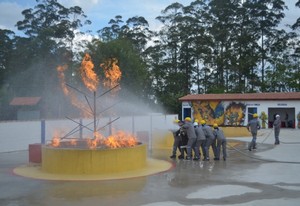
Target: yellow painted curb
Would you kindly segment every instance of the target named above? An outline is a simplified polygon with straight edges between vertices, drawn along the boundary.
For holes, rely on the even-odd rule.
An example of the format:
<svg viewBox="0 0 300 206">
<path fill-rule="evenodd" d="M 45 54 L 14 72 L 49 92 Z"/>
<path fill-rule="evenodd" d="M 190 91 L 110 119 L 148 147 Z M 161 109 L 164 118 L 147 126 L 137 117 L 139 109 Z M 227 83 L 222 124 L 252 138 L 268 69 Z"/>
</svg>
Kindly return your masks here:
<svg viewBox="0 0 300 206">
<path fill-rule="evenodd" d="M 13 170 L 14 174 L 30 178 L 48 180 L 77 180 L 81 181 L 90 180 L 106 180 L 123 179 L 128 178 L 141 177 L 150 175 L 166 171 L 172 168 L 174 166 L 170 162 L 162 160 L 152 159 L 148 158 L 146 162 L 146 167 L 132 171 L 123 172 L 112 174 L 90 174 L 86 175 L 82 174 L 83 175 L 69 174 L 55 174 L 51 173 L 43 172 L 40 165 L 23 165 L 18 167 Z"/>
</svg>

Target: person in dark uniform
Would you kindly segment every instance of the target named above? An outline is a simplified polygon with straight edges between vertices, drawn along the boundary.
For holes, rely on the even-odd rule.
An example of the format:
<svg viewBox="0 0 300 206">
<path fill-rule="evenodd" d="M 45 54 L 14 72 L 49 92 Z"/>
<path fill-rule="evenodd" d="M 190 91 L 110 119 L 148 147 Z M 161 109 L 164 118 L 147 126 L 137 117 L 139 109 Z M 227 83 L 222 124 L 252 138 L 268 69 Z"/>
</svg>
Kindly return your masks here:
<svg viewBox="0 0 300 206">
<path fill-rule="evenodd" d="M 185 150 L 181 149 L 182 143 L 182 136 L 181 138 L 182 133 L 181 128 L 180 128 L 176 130 L 171 130 L 171 131 L 173 134 L 174 140 L 172 150 L 172 156 L 171 154 L 170 158 L 176 158 L 177 148 L 180 152 L 180 155 L 177 157 L 179 158 L 183 156 L 184 156 L 184 151 Z M 174 123 L 178 125 L 180 127 L 183 125 L 183 122 L 179 120 L 174 120 Z"/>
</svg>

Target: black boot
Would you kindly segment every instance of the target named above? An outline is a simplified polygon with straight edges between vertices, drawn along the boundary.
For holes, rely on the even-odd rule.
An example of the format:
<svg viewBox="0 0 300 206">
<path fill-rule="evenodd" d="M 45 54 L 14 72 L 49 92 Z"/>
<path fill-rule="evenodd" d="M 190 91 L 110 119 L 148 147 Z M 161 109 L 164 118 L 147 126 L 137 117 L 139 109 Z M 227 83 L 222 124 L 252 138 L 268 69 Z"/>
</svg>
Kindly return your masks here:
<svg viewBox="0 0 300 206">
<path fill-rule="evenodd" d="M 174 159 L 175 157 L 176 159 L 176 155 L 171 155 L 170 158 Z"/>
</svg>

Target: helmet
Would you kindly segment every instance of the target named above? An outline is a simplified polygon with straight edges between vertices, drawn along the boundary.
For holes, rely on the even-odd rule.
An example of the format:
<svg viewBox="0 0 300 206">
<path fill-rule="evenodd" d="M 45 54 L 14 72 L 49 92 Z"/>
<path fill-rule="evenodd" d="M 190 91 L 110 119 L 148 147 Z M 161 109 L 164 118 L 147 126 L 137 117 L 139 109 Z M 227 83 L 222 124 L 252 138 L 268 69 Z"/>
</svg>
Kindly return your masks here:
<svg viewBox="0 0 300 206">
<path fill-rule="evenodd" d="M 257 118 L 258 116 L 257 112 L 256 114 L 255 112 L 253 115 L 253 118 Z"/>
<path fill-rule="evenodd" d="M 202 125 L 207 123 L 204 121 L 206 120 L 201 120 L 201 122 L 200 122 Z"/>
<path fill-rule="evenodd" d="M 277 118 L 279 118 L 281 116 L 277 114 L 276 117 Z"/>
<path fill-rule="evenodd" d="M 181 121 L 177 119 L 176 119 L 172 122 L 175 123 L 179 123 Z"/>
<path fill-rule="evenodd" d="M 215 128 L 218 128 L 218 124 L 214 123 L 216 124 L 213 124 L 214 129 Z"/>
<path fill-rule="evenodd" d="M 186 121 L 187 121 L 191 122 L 191 118 L 190 117 L 186 117 L 185 120 Z"/>
<path fill-rule="evenodd" d="M 193 124 L 194 126 L 198 126 L 198 122 L 194 122 Z"/>
<path fill-rule="evenodd" d="M 198 123 L 199 121 L 200 120 L 196 119 L 193 121 Z"/>
</svg>

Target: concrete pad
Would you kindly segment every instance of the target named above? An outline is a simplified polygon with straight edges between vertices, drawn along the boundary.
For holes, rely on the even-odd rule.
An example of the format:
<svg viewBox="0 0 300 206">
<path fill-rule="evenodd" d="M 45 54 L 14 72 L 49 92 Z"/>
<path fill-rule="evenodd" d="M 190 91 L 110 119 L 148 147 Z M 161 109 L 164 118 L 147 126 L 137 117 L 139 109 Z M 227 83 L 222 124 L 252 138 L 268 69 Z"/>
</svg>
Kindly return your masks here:
<svg viewBox="0 0 300 206">
<path fill-rule="evenodd" d="M 280 205 L 294 206 L 300 203 L 300 178 L 299 174 L 300 168 L 299 158 L 300 130 L 282 129 L 280 135 L 281 145 L 274 146 L 273 130 L 268 129 L 259 131 L 258 144 L 257 150 L 247 151 L 247 144 L 251 141 L 251 137 L 241 137 L 229 138 L 228 157 L 226 161 L 187 161 L 170 159 L 171 150 L 166 149 L 152 150 L 148 156 L 173 165 L 172 169 L 144 176 L 119 179 L 87 180 L 74 181 L 70 180 L 56 180 L 56 181 L 24 177 L 14 174 L 14 169 L 28 164 L 28 151 L 18 151 L 7 153 L 0 153 L 0 205 L 7 206 L 17 205 L 28 206 L 42 205 L 47 206 L 59 205 L 70 206 L 92 205 L 137 206 L 143 205 L 148 206 L 158 206 L 209 205 L 236 205 L 240 206 L 261 205 L 267 206 Z"/>
<path fill-rule="evenodd" d="M 49 180 L 72 180 L 76 181 L 89 180 L 108 180 L 119 179 L 139 177 L 150 175 L 157 173 L 166 171 L 172 168 L 172 163 L 163 160 L 151 159 L 146 159 L 146 166 L 142 168 L 134 170 L 123 172 L 114 173 L 98 174 L 99 175 L 93 174 L 59 174 L 49 173 L 42 171 L 41 166 L 32 164 L 23 165 L 15 168 L 13 171 L 16 175 L 18 175 L 30 178 Z"/>
</svg>

